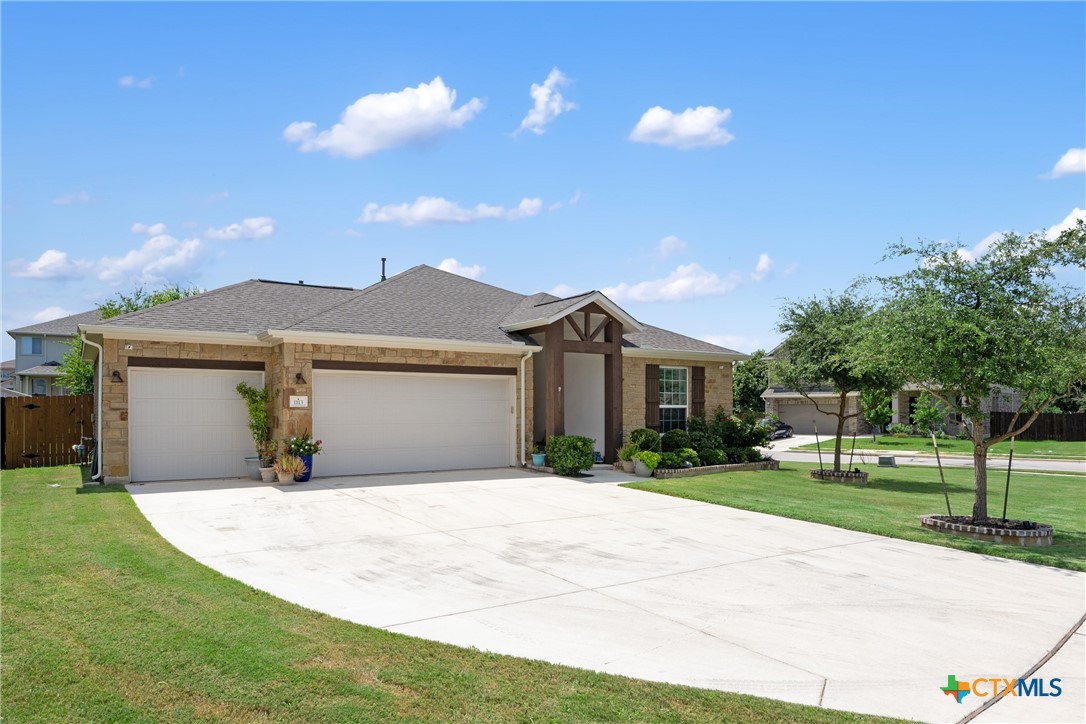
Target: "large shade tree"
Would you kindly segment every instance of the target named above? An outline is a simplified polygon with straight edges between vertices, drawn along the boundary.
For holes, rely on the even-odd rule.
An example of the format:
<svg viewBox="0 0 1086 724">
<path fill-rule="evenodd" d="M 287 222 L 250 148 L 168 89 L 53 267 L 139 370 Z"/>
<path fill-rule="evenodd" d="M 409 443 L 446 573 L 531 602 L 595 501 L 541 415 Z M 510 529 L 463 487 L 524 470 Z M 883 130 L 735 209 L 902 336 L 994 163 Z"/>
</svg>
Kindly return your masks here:
<svg viewBox="0 0 1086 724">
<path fill-rule="evenodd" d="M 973 446 L 975 474 L 974 521 L 987 519 L 987 455 L 992 445 L 1027 431 L 1043 409 L 1075 393 L 1086 379 L 1086 297 L 1082 283 L 1082 270 L 1086 265 L 1086 231 L 1082 222 L 1058 235 L 1007 233 L 976 258 L 943 241 L 892 245 L 888 258 L 910 258 L 916 268 L 900 274 L 876 278 L 885 300 L 865 329 L 859 355 L 866 366 L 889 369 L 922 388 L 967 420 Z M 1020 393 L 1022 402 L 1005 433 L 986 436 L 983 401 L 1002 387 Z M 1059 282 L 1062 273 L 1073 283 Z"/>
<path fill-rule="evenodd" d="M 765 359 L 766 353 L 763 349 L 759 349 L 752 353 L 749 359 L 736 363 L 733 370 L 733 407 L 736 412 L 743 413 L 762 413 L 765 408 L 765 402 L 761 396 L 768 386 L 768 364 Z"/>
<path fill-rule="evenodd" d="M 837 295 L 829 294 L 824 298 L 811 298 L 791 302 L 782 308 L 778 330 L 787 337 L 774 354 L 773 380 L 796 391 L 810 401 L 819 412 L 836 417 L 833 470 L 841 472 L 842 442 L 847 421 L 858 416 L 861 411 L 848 412 L 848 395 L 867 389 L 887 389 L 895 386 L 895 381 L 882 367 L 857 365 L 856 344 L 871 313 L 871 302 L 855 294 Z M 835 393 L 830 400 L 822 393 L 828 385 Z"/>
<path fill-rule="evenodd" d="M 98 305 L 99 315 L 103 320 L 203 293 L 204 290 L 194 286 L 187 287 L 176 284 L 149 291 L 140 287 L 129 293 L 120 293 Z M 72 395 L 87 394 L 93 392 L 93 364 L 82 360 L 82 340 L 77 331 L 65 344 L 69 347 L 58 367 L 58 383 L 67 388 Z"/>
</svg>

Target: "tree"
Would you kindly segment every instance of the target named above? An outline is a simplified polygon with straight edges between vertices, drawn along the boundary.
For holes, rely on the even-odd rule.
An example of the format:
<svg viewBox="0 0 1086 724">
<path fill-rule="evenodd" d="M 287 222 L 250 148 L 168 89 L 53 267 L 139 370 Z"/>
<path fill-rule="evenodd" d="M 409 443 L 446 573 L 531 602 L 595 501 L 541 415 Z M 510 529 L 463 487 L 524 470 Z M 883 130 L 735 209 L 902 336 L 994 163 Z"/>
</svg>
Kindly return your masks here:
<svg viewBox="0 0 1086 724">
<path fill-rule="evenodd" d="M 937 430 L 946 418 L 946 407 L 932 394 L 925 392 L 917 400 L 914 406 L 912 416 L 912 422 L 917 425 L 920 432 L 929 434 Z"/>
<path fill-rule="evenodd" d="M 887 390 L 868 388 L 861 391 L 861 406 L 864 417 L 872 427 L 872 435 L 874 440 L 877 428 L 884 430 L 886 425 L 891 422 L 893 415 L 891 394 Z"/>
<path fill-rule="evenodd" d="M 752 354 L 749 360 L 741 361 L 734 366 L 733 377 L 733 407 L 736 412 L 751 412 L 762 413 L 765 409 L 765 403 L 761 396 L 768 386 L 768 364 L 765 359 L 766 351 L 759 349 Z"/>
<path fill-rule="evenodd" d="M 848 413 L 848 393 L 870 388 L 888 389 L 896 386 L 888 374 L 874 366 L 863 368 L 856 366 L 854 348 L 871 311 L 871 302 L 854 294 L 838 296 L 828 294 L 824 299 L 814 298 L 792 302 L 782 309 L 778 330 L 787 336 L 775 358 L 781 358 L 774 366 L 774 378 L 802 395 L 812 403 L 818 411 L 837 418 L 833 470 L 841 471 L 842 440 L 846 421 L 858 416 L 860 411 Z M 831 404 L 814 397 L 811 393 L 829 383 L 838 398 Z"/>
<path fill-rule="evenodd" d="M 102 320 L 203 293 L 199 287 L 182 287 L 178 283 L 148 292 L 141 286 L 129 294 L 117 293 L 115 299 L 106 300 L 97 306 Z M 82 360 L 82 341 L 77 331 L 67 343 L 71 350 L 65 354 L 58 368 L 59 373 L 58 382 L 69 389 L 69 394 L 90 394 L 93 390 L 93 365 Z"/>
<path fill-rule="evenodd" d="M 1047 406 L 1074 394 L 1086 378 L 1086 295 L 1082 289 L 1054 281 L 1062 267 L 1086 267 L 1086 226 L 1081 222 L 1052 239 L 1038 232 L 1023 236 L 1008 232 L 977 259 L 960 253 L 951 243 L 937 242 L 892 245 L 887 258 L 912 257 L 916 268 L 901 274 L 876 278 L 886 300 L 865 330 L 860 352 L 867 364 L 889 368 L 924 389 L 970 422 L 975 467 L 973 520 L 987 519 L 987 455 L 991 446 L 1012 436 L 1021 435 Z M 1016 389 L 1024 400 L 1005 433 L 985 438 L 983 401 L 999 387 Z"/>
</svg>

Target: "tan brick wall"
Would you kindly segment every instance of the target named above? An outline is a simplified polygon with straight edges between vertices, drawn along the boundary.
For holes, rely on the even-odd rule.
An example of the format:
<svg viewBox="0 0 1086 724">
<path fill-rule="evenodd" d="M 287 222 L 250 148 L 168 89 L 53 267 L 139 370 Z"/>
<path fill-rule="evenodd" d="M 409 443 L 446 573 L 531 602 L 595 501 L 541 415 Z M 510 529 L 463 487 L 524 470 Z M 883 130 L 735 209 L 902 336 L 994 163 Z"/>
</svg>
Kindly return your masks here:
<svg viewBox="0 0 1086 724">
<path fill-rule="evenodd" d="M 160 358 L 247 361 L 269 362 L 271 350 L 267 347 L 188 343 L 172 343 L 141 340 L 107 339 L 103 343 L 102 435 L 103 439 L 102 469 L 105 482 L 127 482 L 129 478 L 128 423 L 128 360 L 134 357 L 155 357 Z M 112 382 L 113 371 L 120 371 L 123 382 Z"/>
<path fill-rule="evenodd" d="M 632 430 L 645 426 L 645 366 L 650 363 L 663 366 L 686 367 L 701 366 L 705 368 L 705 403 L 707 415 L 712 413 L 717 407 L 722 407 L 730 414 L 732 410 L 733 400 L 732 363 L 695 360 L 685 360 L 623 356 L 623 440 Z"/>
</svg>

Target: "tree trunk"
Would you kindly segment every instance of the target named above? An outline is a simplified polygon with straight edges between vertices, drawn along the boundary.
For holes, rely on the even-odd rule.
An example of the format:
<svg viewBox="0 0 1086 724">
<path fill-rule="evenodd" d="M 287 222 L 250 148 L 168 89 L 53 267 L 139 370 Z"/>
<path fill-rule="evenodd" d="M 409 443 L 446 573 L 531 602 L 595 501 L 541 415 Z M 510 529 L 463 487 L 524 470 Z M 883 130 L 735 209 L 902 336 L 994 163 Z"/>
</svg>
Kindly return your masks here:
<svg viewBox="0 0 1086 724">
<path fill-rule="evenodd" d="M 972 516 L 974 520 L 982 520 L 987 518 L 987 460 L 988 446 L 984 438 L 983 425 L 983 419 L 971 418 L 973 429 L 975 481 L 974 488 L 975 496 Z"/>
<path fill-rule="evenodd" d="M 841 472 L 842 442 L 844 431 L 847 402 L 847 392 L 842 392 L 840 396 L 840 402 L 836 433 L 833 468 L 835 472 Z"/>
</svg>

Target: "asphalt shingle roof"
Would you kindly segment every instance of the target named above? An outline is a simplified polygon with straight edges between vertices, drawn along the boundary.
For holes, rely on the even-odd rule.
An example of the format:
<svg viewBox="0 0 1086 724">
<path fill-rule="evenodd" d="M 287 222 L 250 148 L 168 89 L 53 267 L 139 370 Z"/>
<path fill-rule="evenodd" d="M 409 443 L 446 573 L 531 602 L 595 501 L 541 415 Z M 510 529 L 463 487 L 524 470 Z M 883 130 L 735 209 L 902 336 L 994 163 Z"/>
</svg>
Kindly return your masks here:
<svg viewBox="0 0 1086 724">
<path fill-rule="evenodd" d="M 503 326 L 550 316 L 579 303 L 585 295 L 561 299 L 546 293 L 523 295 L 423 265 L 419 265 L 362 290 L 340 287 L 326 287 L 259 280 L 252 280 L 107 320 L 105 326 L 244 333 L 251 334 L 272 330 L 357 334 L 505 344 L 532 343 L 528 335 L 503 331 Z M 625 347 L 722 354 L 737 354 L 731 350 L 648 325 L 644 331 L 625 335 Z"/>
<path fill-rule="evenodd" d="M 99 311 L 96 309 L 60 318 L 7 331 L 9 335 L 24 334 L 35 334 L 65 336 L 69 336 L 77 332 L 77 325 L 82 324 L 93 324 L 100 320 Z"/>
<path fill-rule="evenodd" d="M 19 371 L 16 375 L 25 376 L 60 376 L 59 364 L 54 362 L 32 367 Z"/>
</svg>

